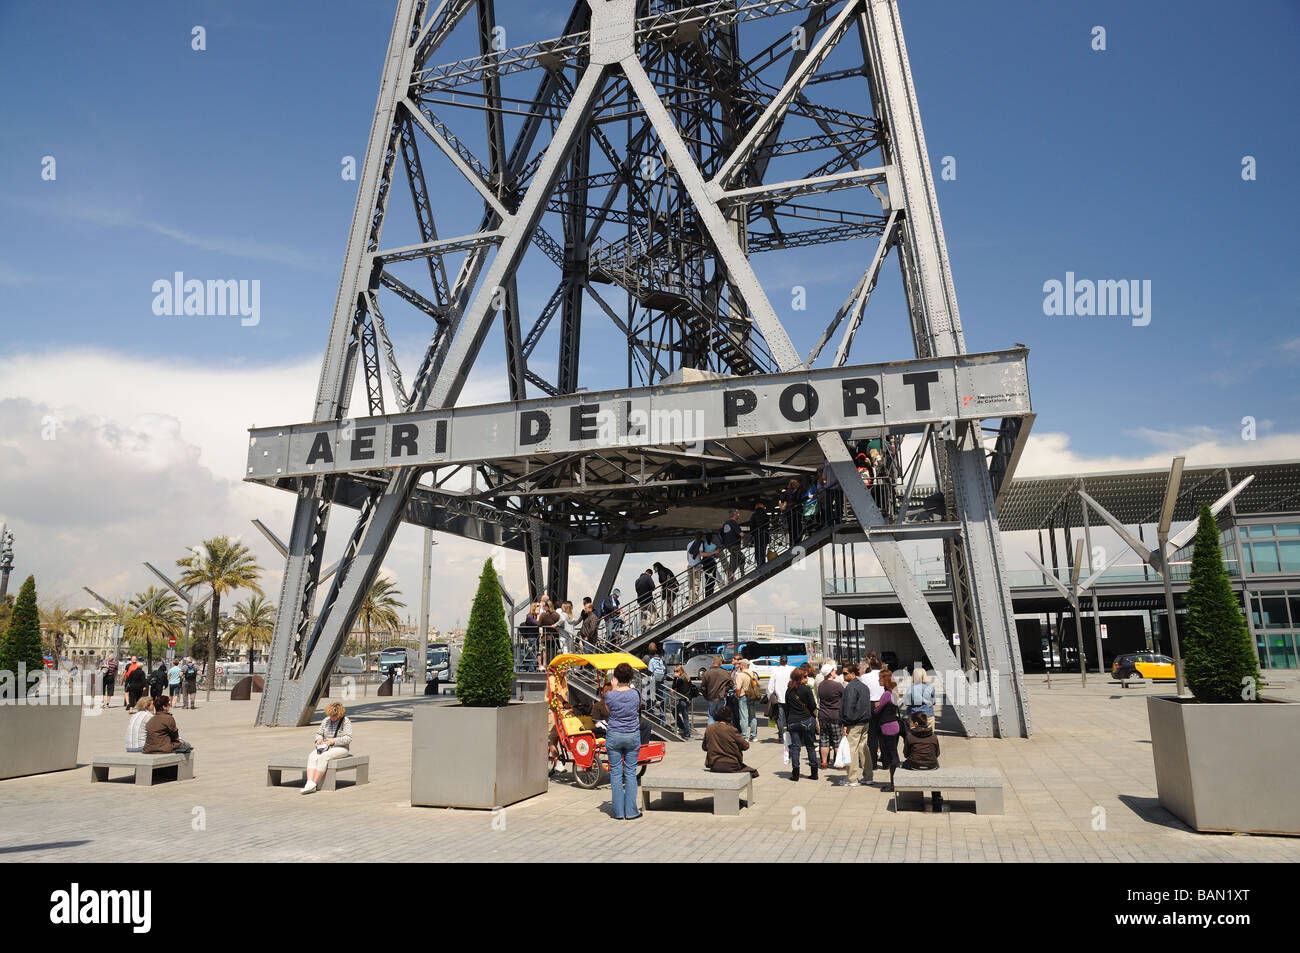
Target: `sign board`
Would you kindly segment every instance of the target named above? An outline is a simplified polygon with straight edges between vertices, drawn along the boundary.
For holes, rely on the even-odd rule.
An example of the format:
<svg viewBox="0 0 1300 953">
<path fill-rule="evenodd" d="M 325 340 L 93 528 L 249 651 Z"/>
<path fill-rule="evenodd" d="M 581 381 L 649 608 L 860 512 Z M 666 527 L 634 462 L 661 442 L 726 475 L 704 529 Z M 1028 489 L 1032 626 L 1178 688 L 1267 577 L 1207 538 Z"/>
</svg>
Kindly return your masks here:
<svg viewBox="0 0 1300 953">
<path fill-rule="evenodd" d="M 959 645 L 960 640 L 958 632 L 952 632 L 952 642 L 954 646 Z"/>
<path fill-rule="evenodd" d="M 1108 638 L 1108 628 L 1107 624 L 1103 623 L 1100 627 L 1100 637 L 1104 640 Z"/>
<path fill-rule="evenodd" d="M 550 398 L 251 430 L 246 480 L 257 481 L 329 473 L 474 462 L 630 447 L 700 447 L 706 441 L 817 433 L 869 427 L 918 427 L 953 420 L 978 420 L 1031 414 L 1024 349 L 1007 351 L 746 377 L 730 377 L 635 389 L 581 393 Z"/>
<path fill-rule="evenodd" d="M 174 636 L 169 636 L 168 641 L 168 645 L 171 647 L 175 647 L 177 643 L 177 638 L 173 635 Z"/>
</svg>

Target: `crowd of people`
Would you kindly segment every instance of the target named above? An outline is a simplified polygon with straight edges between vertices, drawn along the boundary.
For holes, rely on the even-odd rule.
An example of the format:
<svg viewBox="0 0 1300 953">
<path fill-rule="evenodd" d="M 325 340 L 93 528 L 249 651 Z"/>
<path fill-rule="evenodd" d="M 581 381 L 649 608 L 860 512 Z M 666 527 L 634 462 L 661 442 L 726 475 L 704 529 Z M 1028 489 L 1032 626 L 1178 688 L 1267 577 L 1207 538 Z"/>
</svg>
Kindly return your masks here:
<svg viewBox="0 0 1300 953">
<path fill-rule="evenodd" d="M 744 765 L 743 753 L 756 738 L 757 707 L 764 703 L 785 748 L 782 761 L 790 767 L 790 781 L 801 780 L 801 758 L 806 761 L 808 778 L 817 781 L 824 770 L 838 766 L 847 770 L 843 783 L 851 788 L 873 784 L 876 770 L 888 772 L 882 791 L 891 792 L 897 767 L 928 771 L 938 767 L 939 745 L 934 733 L 935 689 L 922 669 L 917 668 L 906 691 L 900 690 L 893 673 L 873 651 L 862 664 L 827 661 L 819 667 L 810 662 L 791 667 L 783 656 L 763 692 L 742 658 L 732 673 L 723 668 L 720 655 L 704 675 L 702 691 L 708 705 L 708 727 L 705 733 L 706 768 L 722 771 L 756 770 Z M 931 795 L 936 810 L 943 809 L 940 795 Z"/>
<path fill-rule="evenodd" d="M 158 662 L 152 672 L 133 654 L 123 668 L 113 657 L 104 658 L 96 668 L 96 677 L 92 682 L 98 686 L 99 708 L 112 708 L 120 667 L 122 676 L 123 708 L 129 712 L 137 712 L 140 700 L 146 696 L 155 702 L 166 693 L 171 700 L 181 699 L 181 708 L 194 710 L 200 667 L 191 657 Z"/>
</svg>

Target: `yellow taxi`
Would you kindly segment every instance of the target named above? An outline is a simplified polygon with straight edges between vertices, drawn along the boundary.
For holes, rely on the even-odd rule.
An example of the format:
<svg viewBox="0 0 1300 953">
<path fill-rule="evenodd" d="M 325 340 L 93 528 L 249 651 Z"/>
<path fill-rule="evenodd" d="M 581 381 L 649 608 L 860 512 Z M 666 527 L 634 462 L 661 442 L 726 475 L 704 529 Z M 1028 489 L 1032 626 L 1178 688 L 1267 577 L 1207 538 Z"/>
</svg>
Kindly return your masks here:
<svg viewBox="0 0 1300 953">
<path fill-rule="evenodd" d="M 1141 678 L 1155 680 L 1172 680 L 1176 678 L 1173 660 L 1167 656 L 1150 652 L 1140 652 L 1117 656 L 1112 663 L 1112 676 L 1119 681 L 1135 678 Z"/>
</svg>

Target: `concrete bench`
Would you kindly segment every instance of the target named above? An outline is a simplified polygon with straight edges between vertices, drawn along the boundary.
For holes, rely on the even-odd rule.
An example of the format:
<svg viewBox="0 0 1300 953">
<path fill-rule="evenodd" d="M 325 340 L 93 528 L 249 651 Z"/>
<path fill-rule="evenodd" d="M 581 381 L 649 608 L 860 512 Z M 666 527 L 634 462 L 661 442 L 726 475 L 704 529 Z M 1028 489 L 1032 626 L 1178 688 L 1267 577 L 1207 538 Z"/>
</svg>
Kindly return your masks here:
<svg viewBox="0 0 1300 953">
<path fill-rule="evenodd" d="M 122 752 L 109 755 L 100 755 L 92 758 L 91 783 L 101 782 L 109 780 L 110 768 L 128 768 L 133 772 L 135 784 L 148 786 L 154 784 L 154 772 L 160 768 L 175 766 L 177 770 L 177 780 L 194 779 L 194 751 L 186 753 L 163 753 L 151 754 Z"/>
<path fill-rule="evenodd" d="M 903 793 L 921 793 L 937 791 L 947 796 L 951 792 L 965 794 L 969 792 L 973 794 L 977 814 L 1003 814 L 1003 777 L 997 769 L 973 767 L 941 767 L 934 770 L 916 770 L 901 768 L 896 770 L 893 781 L 895 796 L 895 810 L 898 810 L 898 796 Z"/>
<path fill-rule="evenodd" d="M 1118 679 L 1118 683 L 1121 687 L 1126 689 L 1133 685 L 1139 686 L 1147 684 L 1146 680 L 1140 676 L 1134 676 L 1127 679 Z"/>
<path fill-rule="evenodd" d="M 320 790 L 331 791 L 336 789 L 337 773 L 341 771 L 354 770 L 355 786 L 368 783 L 369 756 L 350 754 L 345 757 L 330 760 L 327 764 L 325 774 L 320 784 Z M 278 786 L 281 782 L 283 773 L 287 771 L 301 773 L 305 784 L 308 756 L 300 752 L 288 754 L 271 758 L 268 763 L 267 772 L 267 786 Z"/>
<path fill-rule="evenodd" d="M 742 796 L 748 807 L 756 803 L 753 794 L 753 778 L 748 772 L 719 773 L 700 768 L 674 768 L 668 770 L 650 771 L 638 782 L 642 794 L 644 810 L 648 810 L 652 791 L 661 794 L 665 804 L 682 803 L 685 794 L 711 794 L 713 798 L 713 811 L 714 815 L 739 816 Z"/>
</svg>

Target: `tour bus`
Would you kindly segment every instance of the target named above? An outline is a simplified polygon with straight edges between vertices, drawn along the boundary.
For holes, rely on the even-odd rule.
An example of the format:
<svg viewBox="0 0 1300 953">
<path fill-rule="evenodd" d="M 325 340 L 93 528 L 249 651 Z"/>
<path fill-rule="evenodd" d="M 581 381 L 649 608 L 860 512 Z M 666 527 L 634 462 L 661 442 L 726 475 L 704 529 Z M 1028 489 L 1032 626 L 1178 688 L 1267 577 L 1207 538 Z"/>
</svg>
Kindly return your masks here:
<svg viewBox="0 0 1300 953">
<path fill-rule="evenodd" d="M 416 650 L 403 646 L 392 646 L 383 649 L 379 655 L 379 672 L 382 677 L 387 677 L 391 668 L 396 665 L 403 665 L 407 676 L 414 673 L 418 656 Z"/>
<path fill-rule="evenodd" d="M 764 635 L 755 636 L 751 632 L 739 635 L 737 644 L 741 655 L 750 660 L 752 671 L 765 680 L 778 665 L 780 656 L 785 655 L 789 665 L 796 666 L 808 661 L 810 653 L 817 653 L 818 640 L 790 636 Z M 664 643 L 665 661 L 671 671 L 672 665 L 681 664 L 692 679 L 699 679 L 711 665 L 714 654 L 722 656 L 724 669 L 733 669 L 734 653 L 730 637 L 723 639 L 713 633 L 705 636 L 684 636 L 667 639 Z"/>
<path fill-rule="evenodd" d="M 454 681 L 460 652 L 459 645 L 453 646 L 445 642 L 438 642 L 428 644 L 426 655 L 426 680 L 431 682 L 436 673 L 441 684 Z"/>
</svg>

